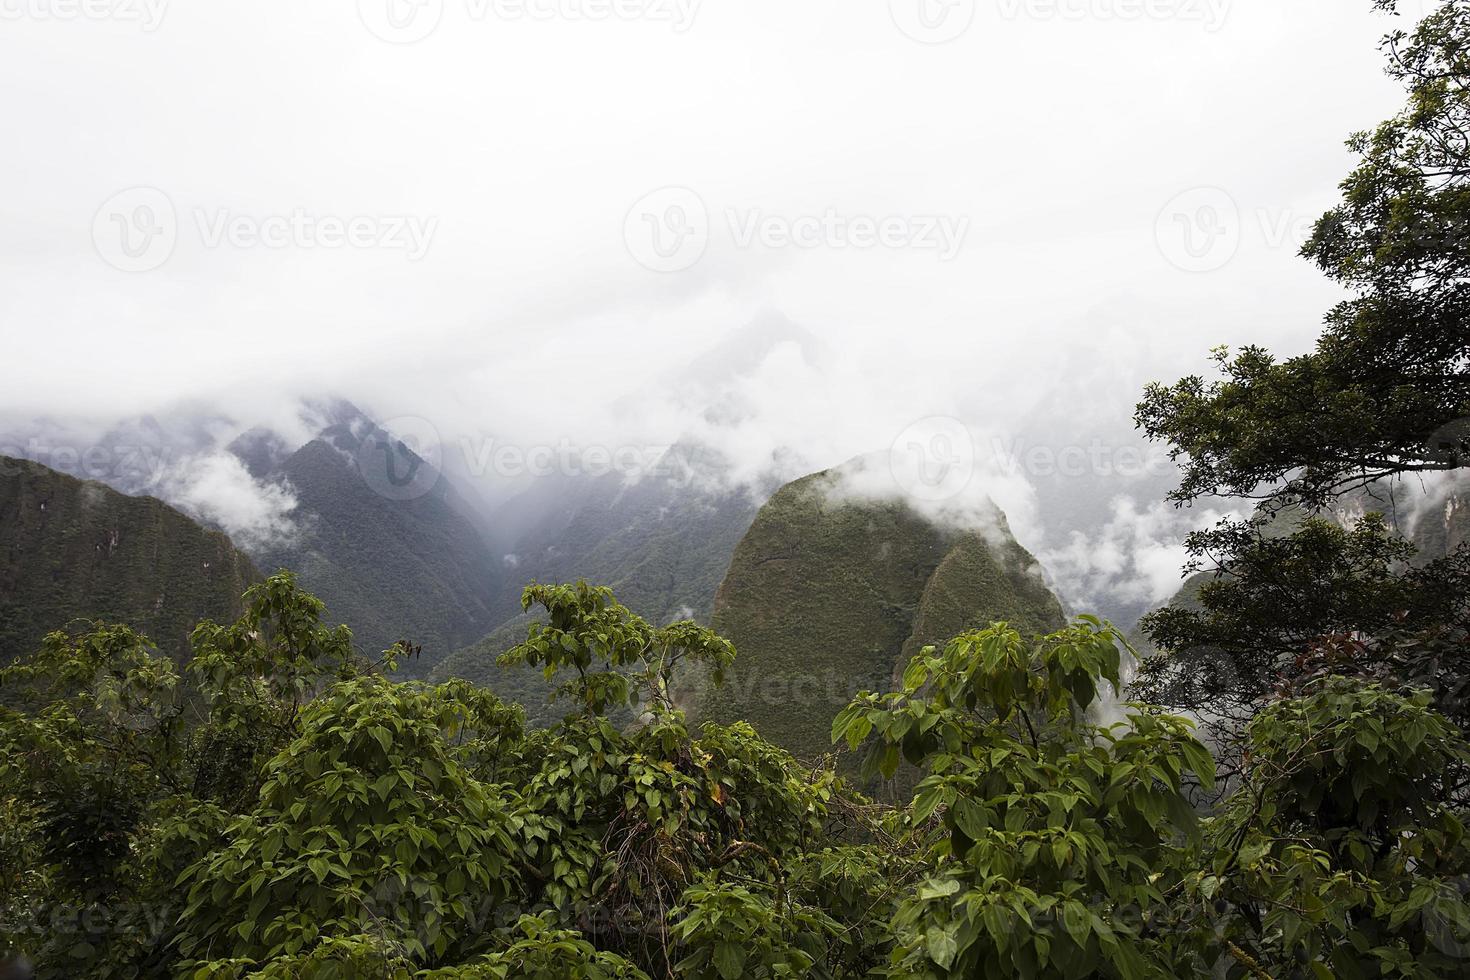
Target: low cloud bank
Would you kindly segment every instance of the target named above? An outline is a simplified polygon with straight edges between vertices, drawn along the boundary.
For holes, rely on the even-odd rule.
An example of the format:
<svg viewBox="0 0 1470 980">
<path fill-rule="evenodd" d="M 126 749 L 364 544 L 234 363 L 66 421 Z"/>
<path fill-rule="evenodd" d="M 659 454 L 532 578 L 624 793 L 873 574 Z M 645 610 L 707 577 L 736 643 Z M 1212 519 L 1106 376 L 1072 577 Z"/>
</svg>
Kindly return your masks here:
<svg viewBox="0 0 1470 980">
<path fill-rule="evenodd" d="M 256 480 L 237 457 L 224 452 L 214 452 L 184 460 L 170 468 L 159 481 L 155 490 L 156 495 L 205 523 L 212 524 L 224 530 L 238 546 L 251 553 L 275 550 L 292 545 L 301 531 L 293 517 L 299 503 L 288 486 Z"/>
</svg>

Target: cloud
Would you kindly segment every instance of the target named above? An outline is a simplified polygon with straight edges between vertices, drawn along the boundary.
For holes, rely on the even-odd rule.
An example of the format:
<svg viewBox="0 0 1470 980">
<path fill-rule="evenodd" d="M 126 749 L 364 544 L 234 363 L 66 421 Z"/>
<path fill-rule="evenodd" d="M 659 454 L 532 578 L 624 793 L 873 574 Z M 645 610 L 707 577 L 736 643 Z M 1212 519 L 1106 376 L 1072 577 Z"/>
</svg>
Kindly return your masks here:
<svg viewBox="0 0 1470 980">
<path fill-rule="evenodd" d="M 1038 556 L 1057 589 L 1075 609 L 1084 610 L 1115 602 L 1143 609 L 1161 605 L 1176 595 L 1182 584 L 1182 570 L 1188 557 L 1182 540 L 1191 531 L 1214 525 L 1227 515 L 1244 516 L 1248 509 L 1179 509 L 1164 501 L 1143 502 L 1121 497 L 1113 499 L 1111 517 L 1102 527 L 1072 531 L 1059 545 L 1043 550 Z"/>
<path fill-rule="evenodd" d="M 255 480 L 237 457 L 222 451 L 180 461 L 163 474 L 155 488 L 157 495 L 199 520 L 221 527 L 241 549 L 253 553 L 288 547 L 295 539 L 300 530 L 292 517 L 298 502 L 287 486 Z"/>
<path fill-rule="evenodd" d="M 23 190 L 4 204 L 0 321 L 12 381 L 0 392 L 0 425 L 7 432 L 44 416 L 90 419 L 100 432 L 119 420 L 189 406 L 280 433 L 298 447 L 314 433 L 302 400 L 340 395 L 390 423 L 395 417 L 426 421 L 445 445 L 631 447 L 637 451 L 690 440 L 723 459 L 722 477 L 737 486 L 793 478 L 887 450 L 933 418 L 957 420 L 979 446 L 1078 444 L 1078 429 L 1122 447 L 1131 431 L 1131 406 L 1144 382 L 1197 371 L 1217 343 L 1261 343 L 1284 353 L 1304 349 L 1320 329 L 1320 316 L 1340 296 L 1267 231 L 1309 219 L 1335 197 L 1346 166 L 1340 140 L 1386 116 L 1401 98 L 1380 75 L 1379 35 L 1394 24 L 1364 9 L 1342 10 L 1340 0 L 1234 5 L 1220 28 L 1154 17 L 1126 24 L 1096 19 L 1006 18 L 982 4 L 986 21 L 940 49 L 914 42 L 879 5 L 793 4 L 786 0 L 707 5 L 685 32 L 664 24 L 468 21 L 455 7 L 442 28 L 413 46 L 383 43 L 359 18 L 358 4 L 274 4 L 267 15 L 243 0 L 194 5 L 159 23 L 155 33 L 125 23 L 56 24 L 22 17 L 0 34 L 0 84 L 41 95 L 0 104 L 0 131 L 26 133 L 0 158 L 0 181 Z M 947 520 L 979 517 L 978 499 L 994 499 L 1019 541 L 1061 561 L 1077 603 L 1159 578 L 1170 555 L 1155 534 L 1091 526 L 1042 482 L 974 451 L 976 483 L 948 504 L 914 495 Z M 168 459 L 160 491 L 247 539 L 272 540 L 290 526 L 290 490 L 252 482 L 198 446 Z M 256 225 L 300 212 L 314 218 L 438 221 L 428 249 L 417 261 L 400 249 L 233 245 L 200 232 L 231 215 Z M 829 213 L 914 227 L 927 219 L 970 222 L 963 248 L 947 262 L 931 249 L 860 245 L 848 235 L 818 247 L 740 245 L 726 216 L 759 213 L 791 228 Z M 1204 186 L 1225 188 L 1245 222 L 1239 255 L 1211 275 L 1187 274 L 1162 255 L 1155 231 L 1161 209 L 1179 193 Z M 708 248 L 691 268 L 658 273 L 640 264 L 624 234 L 632 207 L 658 188 L 687 187 L 710 216 Z M 94 237 L 108 202 L 132 188 L 156 188 L 177 214 L 177 242 L 162 266 L 125 273 Z M 1135 511 L 1157 497 L 1152 487 L 1098 476 L 1062 487 L 1061 499 L 1132 497 Z M 779 309 L 811 335 L 749 334 L 745 327 Z M 534 485 L 485 476 L 481 490 L 489 500 Z M 937 466 L 964 448 L 921 440 Z M 1289 90 L 1315 110 L 1305 117 L 1276 97 Z M 498 97 L 535 79 L 534 97 Z M 1292 146 L 1292 154 L 1261 154 L 1260 146 Z M 1002 96 L 1027 79 L 1025 100 Z"/>
</svg>

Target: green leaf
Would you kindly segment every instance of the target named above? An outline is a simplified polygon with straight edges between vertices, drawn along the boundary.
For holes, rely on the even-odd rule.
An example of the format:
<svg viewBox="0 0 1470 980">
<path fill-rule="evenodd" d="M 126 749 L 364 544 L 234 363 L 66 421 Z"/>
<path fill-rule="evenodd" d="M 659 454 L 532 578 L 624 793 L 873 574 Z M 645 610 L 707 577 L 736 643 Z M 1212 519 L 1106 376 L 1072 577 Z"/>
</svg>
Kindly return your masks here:
<svg viewBox="0 0 1470 980">
<path fill-rule="evenodd" d="M 948 969 L 953 962 L 958 952 L 958 945 L 952 927 L 948 929 L 942 929 L 938 927 L 930 927 L 926 933 L 925 944 L 929 957 L 942 969 Z"/>
<path fill-rule="evenodd" d="M 1205 792 L 1213 791 L 1215 784 L 1216 769 L 1213 757 L 1205 747 L 1196 742 L 1188 741 L 1181 744 L 1181 748 L 1190 767 L 1200 781 L 1201 785 Z"/>
<path fill-rule="evenodd" d="M 1091 932 L 1089 911 L 1083 905 L 1075 901 L 1067 901 L 1062 908 L 1062 923 L 1067 933 L 1079 947 L 1085 948 Z"/>
<path fill-rule="evenodd" d="M 989 816 L 986 810 L 967 798 L 962 796 L 953 803 L 948 812 L 954 823 L 965 836 L 972 840 L 981 840 L 989 826 Z"/>
<path fill-rule="evenodd" d="M 370 733 L 377 741 L 385 753 L 389 751 L 392 743 L 392 735 L 387 729 L 380 726 L 375 726 L 370 729 Z"/>
<path fill-rule="evenodd" d="M 953 895 L 960 890 L 960 883 L 957 879 L 950 878 L 946 879 L 932 879 L 919 888 L 917 894 L 920 900 L 929 901 Z"/>
<path fill-rule="evenodd" d="M 740 944 L 724 941 L 720 941 L 716 946 L 714 952 L 714 962 L 719 973 L 723 980 L 741 980 L 747 955 L 746 950 Z"/>
<path fill-rule="evenodd" d="M 942 800 L 943 796 L 943 787 L 935 787 L 920 795 L 914 803 L 913 816 L 914 823 L 922 823 L 930 817 Z"/>
</svg>

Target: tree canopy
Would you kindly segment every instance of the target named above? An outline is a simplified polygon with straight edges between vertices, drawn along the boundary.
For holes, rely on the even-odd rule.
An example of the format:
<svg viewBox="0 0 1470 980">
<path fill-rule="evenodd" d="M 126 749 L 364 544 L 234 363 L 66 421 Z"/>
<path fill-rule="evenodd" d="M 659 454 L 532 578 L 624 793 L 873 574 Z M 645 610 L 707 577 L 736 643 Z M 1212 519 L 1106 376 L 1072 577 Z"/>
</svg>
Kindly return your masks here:
<svg viewBox="0 0 1470 980">
<path fill-rule="evenodd" d="M 1459 976 L 1470 948 L 1470 923 L 1459 887 L 1470 871 L 1460 800 L 1470 749 L 1423 691 L 1409 696 L 1363 679 L 1326 676 L 1285 694 L 1252 722 L 1234 786 L 1220 807 L 1202 807 L 1217 765 L 1186 719 L 1114 700 L 1130 652 L 1113 628 L 1086 617 L 1056 634 L 1029 637 L 1002 623 L 924 650 L 910 662 L 898 692 L 862 694 L 832 722 L 833 740 L 861 753 L 868 771 L 892 774 L 903 758 L 923 773 L 910 801 L 884 805 L 862 797 L 826 762 L 805 766 L 744 724 L 691 730 L 668 694 L 668 672 L 683 659 L 718 672 L 736 653 L 723 638 L 691 623 L 655 630 L 597 587 L 530 586 L 524 599 L 547 614 L 512 656 L 541 664 L 560 684 L 569 711 L 551 730 L 527 731 L 523 711 L 464 681 L 433 685 L 391 679 L 397 648 L 375 664 L 353 657 L 349 630 L 324 624 L 321 605 L 283 572 L 251 590 L 236 624 L 201 623 L 185 674 L 130 628 L 103 624 L 51 636 L 36 654 L 0 673 L 0 805 L 6 860 L 0 880 L 0 944 L 26 955 L 42 977 L 309 978 L 851 978 L 1284 976 L 1303 967 L 1317 976 Z"/>
</svg>

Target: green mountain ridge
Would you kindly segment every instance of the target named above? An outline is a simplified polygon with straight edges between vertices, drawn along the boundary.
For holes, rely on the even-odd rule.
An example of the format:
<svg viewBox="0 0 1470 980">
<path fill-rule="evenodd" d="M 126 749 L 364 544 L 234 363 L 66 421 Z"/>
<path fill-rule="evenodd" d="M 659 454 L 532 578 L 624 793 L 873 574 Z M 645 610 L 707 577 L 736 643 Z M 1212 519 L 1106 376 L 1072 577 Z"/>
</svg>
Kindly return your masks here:
<svg viewBox="0 0 1470 980">
<path fill-rule="evenodd" d="M 1063 608 L 1038 574 L 1035 559 L 1013 540 L 998 509 L 984 532 L 942 526 L 901 501 L 843 498 L 832 495 L 839 482 L 861 460 L 787 484 L 765 505 L 737 549 L 715 601 L 713 628 L 735 644 L 738 658 L 719 689 L 696 684 L 691 707 L 700 718 L 724 723 L 745 719 L 796 756 L 810 758 L 830 750 L 830 720 L 859 690 L 889 691 L 912 653 L 968 629 L 1006 620 L 1025 633 L 1048 631 L 1064 623 Z"/>
<path fill-rule="evenodd" d="M 483 535 L 442 475 L 426 469 L 430 482 L 422 492 L 400 500 L 384 494 L 367 476 L 396 465 L 430 467 L 428 463 L 365 418 L 334 425 L 284 459 L 275 475 L 287 482 L 297 497 L 302 532 L 293 544 L 257 556 L 264 566 L 296 570 L 303 585 L 325 601 L 331 619 L 352 623 L 359 647 L 369 653 L 381 652 L 402 639 L 424 647 L 424 660 L 405 665 L 409 674 L 426 673 L 439 659 L 488 630 L 512 611 L 514 598 Z"/>
<path fill-rule="evenodd" d="M 0 456 L 0 664 L 34 650 L 46 634 L 78 619 L 126 623 L 148 636 L 164 652 L 181 662 L 189 656 L 189 635 L 200 620 L 231 621 L 241 612 L 241 595 L 261 577 L 252 562 L 222 532 L 209 530 L 157 498 L 128 496 L 100 483 L 80 480 L 30 461 Z"/>
</svg>

